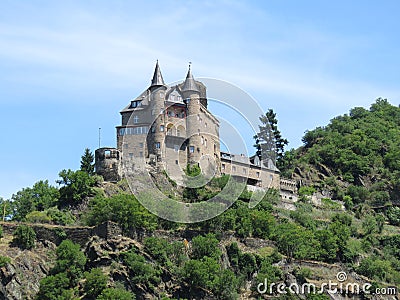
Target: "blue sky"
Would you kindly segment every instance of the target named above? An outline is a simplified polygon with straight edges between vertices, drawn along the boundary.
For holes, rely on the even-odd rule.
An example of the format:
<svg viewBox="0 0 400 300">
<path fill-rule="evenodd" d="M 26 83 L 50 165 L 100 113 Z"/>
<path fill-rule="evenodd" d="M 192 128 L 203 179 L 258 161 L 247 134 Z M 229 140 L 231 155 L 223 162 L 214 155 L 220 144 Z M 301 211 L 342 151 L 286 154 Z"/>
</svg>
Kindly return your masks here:
<svg viewBox="0 0 400 300">
<path fill-rule="evenodd" d="M 388 98 L 391 104 L 400 104 L 399 72 L 400 68 L 400 23 L 398 19 L 399 1 L 157 1 L 15 1 L 2 0 L 0 4 L 0 118 L 1 133 L 0 180 L 0 197 L 8 198 L 20 189 L 42 179 L 47 179 L 54 184 L 60 170 L 66 168 L 77 169 L 85 146 L 95 150 L 98 144 L 98 128 L 102 127 L 102 145 L 115 146 L 115 127 L 120 121 L 119 111 L 149 85 L 156 59 L 159 59 L 165 82 L 173 82 L 181 79 L 186 75 L 188 61 L 192 61 L 194 76 L 222 79 L 236 85 L 251 95 L 263 109 L 273 108 L 277 114 L 281 131 L 290 142 L 290 147 L 298 147 L 305 130 L 326 124 L 336 115 L 345 113 L 354 106 L 368 107 L 378 97 Z M 251 144 L 250 136 L 245 143 Z"/>
</svg>

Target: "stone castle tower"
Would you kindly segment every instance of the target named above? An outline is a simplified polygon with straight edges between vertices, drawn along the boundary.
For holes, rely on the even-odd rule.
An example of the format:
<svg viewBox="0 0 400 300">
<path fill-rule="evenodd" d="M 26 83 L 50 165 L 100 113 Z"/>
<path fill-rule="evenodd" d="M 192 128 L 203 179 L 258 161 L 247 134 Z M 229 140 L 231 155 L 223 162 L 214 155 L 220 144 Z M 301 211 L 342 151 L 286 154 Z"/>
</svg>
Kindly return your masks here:
<svg viewBox="0 0 400 300">
<path fill-rule="evenodd" d="M 262 162 L 256 157 L 247 157 L 220 151 L 219 126 L 219 121 L 208 109 L 206 86 L 202 83 L 194 79 L 190 64 L 185 81 L 171 86 L 165 84 L 158 61 L 157 61 L 150 86 L 137 97 L 131 100 L 129 104 L 120 112 L 122 119 L 121 125 L 116 127 L 117 141 L 117 148 L 100 148 L 95 151 L 95 159 L 96 173 L 103 176 L 106 181 L 117 181 L 123 177 L 125 172 L 135 172 L 135 169 L 151 166 L 159 170 L 166 170 L 169 176 L 179 183 L 187 165 L 199 165 L 203 174 L 211 177 L 223 173 L 238 177 L 246 178 L 248 184 L 256 188 L 274 187 L 279 189 L 279 172 L 272 162 Z"/>
</svg>

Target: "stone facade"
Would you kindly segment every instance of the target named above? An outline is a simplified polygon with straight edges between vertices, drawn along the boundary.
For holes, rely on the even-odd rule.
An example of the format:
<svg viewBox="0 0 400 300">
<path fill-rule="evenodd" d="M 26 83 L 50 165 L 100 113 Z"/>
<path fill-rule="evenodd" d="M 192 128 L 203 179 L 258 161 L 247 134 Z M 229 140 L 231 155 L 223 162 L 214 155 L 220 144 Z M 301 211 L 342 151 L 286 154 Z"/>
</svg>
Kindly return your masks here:
<svg viewBox="0 0 400 300">
<path fill-rule="evenodd" d="M 117 148 L 101 148 L 95 151 L 96 172 L 104 177 L 105 181 L 116 181 L 122 178 L 124 172 L 135 172 L 136 168 L 151 165 L 167 171 L 168 175 L 179 184 L 184 175 L 184 170 L 187 165 L 199 165 L 204 175 L 218 176 L 222 173 L 239 177 L 246 178 L 248 184 L 255 188 L 267 188 L 271 187 L 279 189 L 280 185 L 279 171 L 272 162 L 260 162 L 256 156 L 252 158 L 220 152 L 219 121 L 208 109 L 206 89 L 204 84 L 194 79 L 190 67 L 184 82 L 173 86 L 168 86 L 164 82 L 158 62 L 150 86 L 136 98 L 131 100 L 129 104 L 120 112 L 122 119 L 121 125 L 116 127 L 117 143 Z"/>
</svg>

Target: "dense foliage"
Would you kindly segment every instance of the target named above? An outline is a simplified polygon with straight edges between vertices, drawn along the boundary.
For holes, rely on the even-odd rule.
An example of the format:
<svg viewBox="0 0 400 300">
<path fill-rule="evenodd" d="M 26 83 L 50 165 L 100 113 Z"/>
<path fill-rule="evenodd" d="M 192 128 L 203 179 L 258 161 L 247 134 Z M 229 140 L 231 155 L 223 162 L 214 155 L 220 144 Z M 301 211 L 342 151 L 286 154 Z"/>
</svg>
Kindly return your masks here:
<svg viewBox="0 0 400 300">
<path fill-rule="evenodd" d="M 306 132 L 303 138 L 304 146 L 296 150 L 286 152 L 287 163 L 284 172 L 293 172 L 295 167 L 303 166 L 306 171 L 308 165 L 320 169 L 326 167 L 332 172 L 332 176 L 325 178 L 323 182 L 319 183 L 320 187 L 328 186 L 335 192 L 335 196 L 342 200 L 345 195 L 351 196 L 353 204 L 368 202 L 372 206 L 389 205 L 392 201 L 400 199 L 400 108 L 392 105 L 385 99 L 378 98 L 369 110 L 359 107 L 351 109 L 349 114 L 333 118 L 327 126 L 314 129 Z M 340 182 L 346 182 L 346 185 L 340 185 Z"/>
<path fill-rule="evenodd" d="M 36 238 L 36 234 L 34 230 L 30 227 L 25 225 L 19 225 L 13 234 L 13 244 L 14 244 L 22 249 L 30 249 L 34 247 Z"/>
</svg>

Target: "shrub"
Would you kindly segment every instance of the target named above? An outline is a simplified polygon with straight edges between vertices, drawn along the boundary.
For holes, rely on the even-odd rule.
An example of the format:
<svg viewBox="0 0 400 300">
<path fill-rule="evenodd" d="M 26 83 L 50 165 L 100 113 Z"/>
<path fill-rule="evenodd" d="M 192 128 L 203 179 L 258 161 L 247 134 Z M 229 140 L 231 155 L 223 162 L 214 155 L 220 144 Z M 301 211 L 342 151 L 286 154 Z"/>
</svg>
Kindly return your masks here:
<svg viewBox="0 0 400 300">
<path fill-rule="evenodd" d="M 391 225 L 399 226 L 400 224 L 400 207 L 391 207 L 387 210 L 386 214 L 389 221 Z"/>
<path fill-rule="evenodd" d="M 69 290 L 68 290 L 70 283 L 69 279 L 65 273 L 60 273 L 55 275 L 50 275 L 40 280 L 40 289 L 36 297 L 37 300 L 44 300 L 65 299 L 69 298 L 65 297 Z"/>
<path fill-rule="evenodd" d="M 102 270 L 98 268 L 94 268 L 89 272 L 85 272 L 85 278 L 86 280 L 84 284 L 84 290 L 87 296 L 91 298 L 95 298 L 102 293 L 102 292 L 106 287 L 108 279 L 108 277 L 107 276 L 103 274 Z"/>
<path fill-rule="evenodd" d="M 11 262 L 11 259 L 9 257 L 3 256 L 0 255 L 0 267 L 3 267 L 7 264 Z"/>
<path fill-rule="evenodd" d="M 47 214 L 46 212 L 42 211 L 32 211 L 26 215 L 26 221 L 32 223 L 51 223 L 51 219 Z"/>
<path fill-rule="evenodd" d="M 205 236 L 197 236 L 192 239 L 192 254 L 193 258 L 197 259 L 201 259 L 205 256 L 211 257 L 217 259 L 221 256 L 221 251 L 218 246 L 219 242 L 216 238 L 214 234 L 208 234 Z"/>
<path fill-rule="evenodd" d="M 157 283 L 159 282 L 158 273 L 157 271 L 151 264 L 147 263 L 144 257 L 140 255 L 135 253 L 134 250 L 130 250 L 130 251 L 123 254 L 123 261 L 125 265 L 129 268 L 133 275 L 132 282 L 137 283 L 146 283 L 150 282 Z"/>
<path fill-rule="evenodd" d="M 34 246 L 36 238 L 36 236 L 35 232 L 32 228 L 25 225 L 19 225 L 15 231 L 13 235 L 13 243 L 22 249 L 30 249 Z"/>
<path fill-rule="evenodd" d="M 135 298 L 135 296 L 131 293 L 121 288 L 107 288 L 103 290 L 103 292 L 95 299 L 100 300 L 134 300 Z"/>
<path fill-rule="evenodd" d="M 57 259 L 56 264 L 52 271 L 54 273 L 58 273 L 65 272 L 70 280 L 72 284 L 76 283 L 83 273 L 83 270 L 86 263 L 86 258 L 84 254 L 80 249 L 80 245 L 72 242 L 71 240 L 65 240 L 57 247 L 56 253 Z"/>
</svg>

